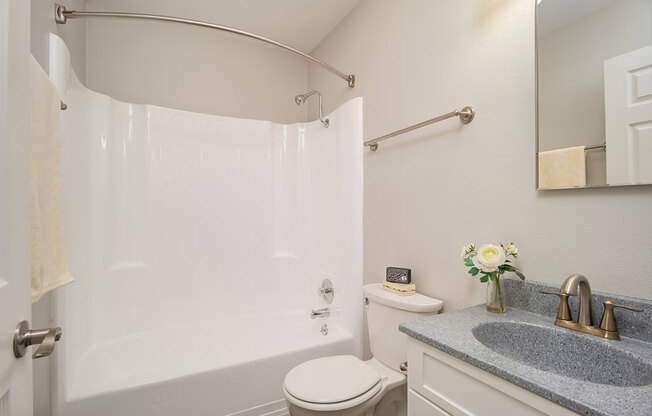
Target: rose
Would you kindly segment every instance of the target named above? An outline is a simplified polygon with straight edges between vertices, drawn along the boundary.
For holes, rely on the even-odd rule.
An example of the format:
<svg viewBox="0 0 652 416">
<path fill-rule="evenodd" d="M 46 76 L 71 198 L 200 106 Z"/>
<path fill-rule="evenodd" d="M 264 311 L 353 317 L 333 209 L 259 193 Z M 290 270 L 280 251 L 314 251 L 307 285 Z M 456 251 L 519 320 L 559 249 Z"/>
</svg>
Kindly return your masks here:
<svg viewBox="0 0 652 416">
<path fill-rule="evenodd" d="M 512 243 L 511 243 L 507 245 L 505 249 L 508 253 L 514 256 L 515 258 L 518 257 L 518 248 Z"/>
<path fill-rule="evenodd" d="M 499 267 L 505 263 L 506 258 L 504 249 L 500 246 L 496 246 L 489 244 L 484 244 L 477 250 L 477 254 L 473 259 L 473 264 L 484 272 L 488 273 L 496 271 Z"/>
</svg>

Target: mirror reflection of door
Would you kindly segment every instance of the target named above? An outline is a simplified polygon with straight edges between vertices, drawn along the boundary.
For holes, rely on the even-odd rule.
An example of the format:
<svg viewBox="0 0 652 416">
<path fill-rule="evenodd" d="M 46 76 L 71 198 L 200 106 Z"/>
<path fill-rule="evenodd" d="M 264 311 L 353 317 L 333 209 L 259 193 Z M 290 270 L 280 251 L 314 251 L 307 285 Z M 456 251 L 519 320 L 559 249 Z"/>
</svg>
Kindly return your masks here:
<svg viewBox="0 0 652 416">
<path fill-rule="evenodd" d="M 652 45 L 606 60 L 604 64 L 606 140 L 608 151 L 607 156 L 607 184 L 630 183 L 652 183 Z"/>
<path fill-rule="evenodd" d="M 652 118 L 652 107 L 644 108 L 642 102 L 652 100 L 652 71 L 649 63 L 633 63 L 616 75 L 618 87 L 606 87 L 607 80 L 605 74 L 608 62 L 637 50 L 652 46 L 652 0 L 541 0 L 537 6 L 537 80 L 538 110 L 537 165 L 538 189 L 551 189 L 652 183 L 649 173 L 652 168 L 652 129 L 644 123 Z M 631 121 L 632 127 L 621 121 L 619 132 L 608 130 L 611 115 Z M 637 94 L 627 110 L 626 98 Z M 608 97 L 621 97 L 606 100 L 607 89 L 612 92 Z M 632 84 L 638 89 L 635 93 Z"/>
</svg>

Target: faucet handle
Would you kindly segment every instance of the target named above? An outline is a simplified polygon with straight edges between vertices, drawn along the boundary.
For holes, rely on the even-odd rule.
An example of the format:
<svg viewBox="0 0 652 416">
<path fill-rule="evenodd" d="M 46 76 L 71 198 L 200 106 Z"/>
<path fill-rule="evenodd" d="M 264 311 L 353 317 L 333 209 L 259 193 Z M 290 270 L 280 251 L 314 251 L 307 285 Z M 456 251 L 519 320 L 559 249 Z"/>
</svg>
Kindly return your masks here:
<svg viewBox="0 0 652 416">
<path fill-rule="evenodd" d="M 633 307 L 625 305 L 616 304 L 609 300 L 604 300 L 604 311 L 602 319 L 600 325 L 600 329 L 617 333 L 617 328 L 614 316 L 613 309 L 618 307 L 621 308 L 637 312 L 643 312 L 643 309 Z"/>
<path fill-rule="evenodd" d="M 560 302 L 557 313 L 557 320 L 571 321 L 572 319 L 568 302 L 568 298 L 570 295 L 566 293 L 541 290 L 539 292 L 543 294 L 559 296 Z"/>
</svg>

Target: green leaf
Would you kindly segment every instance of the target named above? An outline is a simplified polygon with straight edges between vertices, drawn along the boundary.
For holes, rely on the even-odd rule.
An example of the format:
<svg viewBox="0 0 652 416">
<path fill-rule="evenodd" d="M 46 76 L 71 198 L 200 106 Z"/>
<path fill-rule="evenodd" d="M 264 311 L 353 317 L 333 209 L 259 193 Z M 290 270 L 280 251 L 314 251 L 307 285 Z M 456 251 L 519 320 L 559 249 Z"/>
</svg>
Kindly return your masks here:
<svg viewBox="0 0 652 416">
<path fill-rule="evenodd" d="M 525 275 L 519 271 L 518 270 L 514 270 L 514 274 L 515 272 L 519 278 L 524 281 L 525 279 Z"/>
<path fill-rule="evenodd" d="M 501 265 L 503 266 L 499 266 L 499 268 L 500 270 L 509 271 L 513 272 L 517 270 L 516 268 L 510 265 Z"/>
<path fill-rule="evenodd" d="M 480 282 L 484 282 L 483 283 L 488 281 L 488 279 L 487 275 L 485 275 L 479 278 Z"/>
<path fill-rule="evenodd" d="M 492 273 L 488 273 L 487 276 L 488 276 L 490 280 L 495 281 L 496 279 L 496 277 L 495 272 L 490 272 Z"/>
<path fill-rule="evenodd" d="M 470 269 L 469 272 L 472 276 L 476 276 L 479 272 L 480 270 L 476 267 L 474 267 Z"/>
<path fill-rule="evenodd" d="M 471 267 L 474 266 L 472 259 L 468 258 L 464 260 L 464 264 L 467 266 Z"/>
</svg>

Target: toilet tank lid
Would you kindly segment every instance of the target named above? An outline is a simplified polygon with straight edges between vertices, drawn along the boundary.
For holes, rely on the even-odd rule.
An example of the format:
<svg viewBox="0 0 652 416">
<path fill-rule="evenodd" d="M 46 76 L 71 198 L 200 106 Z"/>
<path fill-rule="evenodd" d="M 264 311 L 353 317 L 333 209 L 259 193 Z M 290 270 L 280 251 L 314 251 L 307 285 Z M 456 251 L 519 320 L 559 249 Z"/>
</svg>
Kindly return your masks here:
<svg viewBox="0 0 652 416">
<path fill-rule="evenodd" d="M 419 294 L 408 296 L 401 296 L 384 290 L 382 283 L 375 283 L 369 284 L 363 286 L 364 295 L 371 300 L 388 306 L 407 311 L 425 313 L 437 312 L 443 307 L 443 301 Z"/>
</svg>

